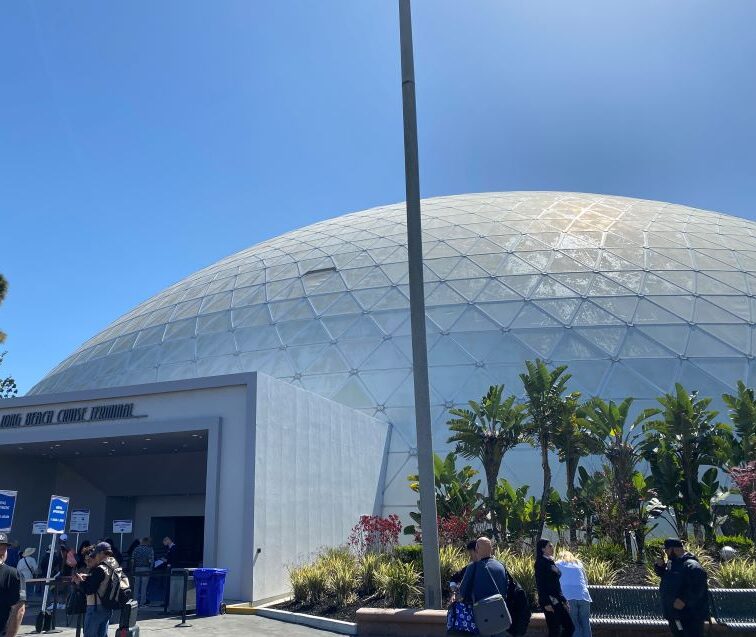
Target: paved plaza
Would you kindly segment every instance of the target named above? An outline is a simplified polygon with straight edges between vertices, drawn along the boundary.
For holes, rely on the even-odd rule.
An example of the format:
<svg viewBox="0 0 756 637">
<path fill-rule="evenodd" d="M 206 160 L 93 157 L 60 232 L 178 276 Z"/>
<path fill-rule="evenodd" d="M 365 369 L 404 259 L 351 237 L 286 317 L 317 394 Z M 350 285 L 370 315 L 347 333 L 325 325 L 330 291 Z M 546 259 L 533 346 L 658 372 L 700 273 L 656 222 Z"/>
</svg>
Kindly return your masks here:
<svg viewBox="0 0 756 637">
<path fill-rule="evenodd" d="M 173 617 L 156 617 L 139 620 L 140 635 L 151 635 L 163 637 L 222 636 L 230 636 L 243 635 L 247 637 L 332 637 L 334 633 L 314 629 L 255 616 L 235 615 L 225 615 L 208 618 L 188 618 L 189 628 L 175 628 L 181 618 Z M 24 622 L 25 626 L 18 635 L 33 635 L 33 625 L 36 612 L 28 615 Z M 76 628 L 63 626 L 58 627 L 62 630 L 63 637 L 74 637 Z M 114 636 L 117 625 L 112 625 L 109 634 Z"/>
</svg>

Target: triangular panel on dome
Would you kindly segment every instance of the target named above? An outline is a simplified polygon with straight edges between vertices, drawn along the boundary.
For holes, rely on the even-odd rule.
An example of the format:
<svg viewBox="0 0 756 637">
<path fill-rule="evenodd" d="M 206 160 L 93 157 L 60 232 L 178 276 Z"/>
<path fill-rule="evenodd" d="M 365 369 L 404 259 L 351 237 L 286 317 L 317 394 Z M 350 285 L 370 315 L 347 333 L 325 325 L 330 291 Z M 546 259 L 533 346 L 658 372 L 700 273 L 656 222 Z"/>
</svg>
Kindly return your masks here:
<svg viewBox="0 0 756 637">
<path fill-rule="evenodd" d="M 216 356 L 201 358 L 197 360 L 197 373 L 201 376 L 211 376 L 238 373 L 244 370 L 242 370 L 238 356 L 232 355 L 226 355 L 222 356 Z"/>
<path fill-rule="evenodd" d="M 748 325 L 726 324 L 699 324 L 696 326 L 736 349 L 739 353 L 746 354 L 750 354 L 751 327 Z"/>
<path fill-rule="evenodd" d="M 540 270 L 532 265 L 523 260 L 520 256 L 513 254 L 508 254 L 496 273 L 499 274 L 508 276 L 513 275 L 529 275 L 540 274 Z"/>
<path fill-rule="evenodd" d="M 598 395 L 602 387 L 603 381 L 612 363 L 608 360 L 576 360 L 568 362 L 568 368 L 567 372 L 572 375 L 568 386 L 571 391 L 578 390 L 583 394 L 583 398 L 586 398 Z"/>
<path fill-rule="evenodd" d="M 157 370 L 157 378 L 159 382 L 174 380 L 179 380 L 197 377 L 197 372 L 196 363 L 192 362 L 180 362 L 182 363 L 166 364 L 161 364 Z"/>
<path fill-rule="evenodd" d="M 558 251 L 553 251 L 553 258 L 549 267 L 549 272 L 554 273 L 581 272 L 590 271 L 590 268 L 584 264 Z"/>
<path fill-rule="evenodd" d="M 754 303 L 754 299 L 747 298 L 741 294 L 736 295 L 716 296 L 708 295 L 703 298 L 718 307 L 734 315 L 743 321 L 747 322 L 751 320 L 751 308 Z"/>
<path fill-rule="evenodd" d="M 499 326 L 482 312 L 475 306 L 470 305 L 465 308 L 463 313 L 459 319 L 454 323 L 453 332 L 462 332 L 494 330 L 498 331 Z"/>
<path fill-rule="evenodd" d="M 406 283 L 408 280 L 408 264 L 406 263 L 396 262 L 398 263 L 382 263 L 380 267 L 383 272 L 392 284 Z M 436 275 L 431 270 L 424 266 L 424 280 L 426 281 L 437 279 Z M 432 278 L 428 278 L 430 274 Z"/>
<path fill-rule="evenodd" d="M 660 393 L 669 391 L 680 372 L 681 362 L 677 357 L 670 357 L 666 358 L 652 358 L 648 359 L 638 358 L 623 359 L 623 364 L 634 371 L 648 382 L 653 384 L 657 388 Z"/>
<path fill-rule="evenodd" d="M 499 275 L 505 273 L 504 265 L 508 256 L 499 252 L 496 253 L 475 255 L 469 257 L 471 261 L 490 275 Z"/>
<path fill-rule="evenodd" d="M 518 249 L 518 256 L 538 270 L 544 272 L 546 272 L 552 259 L 552 250 L 535 250 L 527 252 L 522 252 L 522 245 Z"/>
<path fill-rule="evenodd" d="M 263 365 L 267 363 L 271 358 L 281 355 L 280 351 L 276 349 L 271 349 L 267 350 L 262 350 L 245 352 L 241 352 L 238 357 L 243 370 L 246 371 L 260 371 Z"/>
<path fill-rule="evenodd" d="M 566 325 L 570 325 L 575 312 L 582 302 L 580 299 L 570 298 L 553 300 L 540 300 L 532 302 L 537 306 L 555 318 L 560 322 Z"/>
<path fill-rule="evenodd" d="M 243 288 L 238 288 L 233 291 L 232 307 L 240 307 L 254 305 L 262 303 L 265 301 L 265 285 L 257 285 Z"/>
<path fill-rule="evenodd" d="M 618 284 L 618 283 L 600 274 L 596 273 L 589 289 L 587 295 L 591 297 L 598 296 L 627 296 L 631 291 Z"/>
<path fill-rule="evenodd" d="M 428 352 L 428 361 L 430 366 L 439 366 L 470 363 L 475 362 L 468 354 L 465 350 L 460 347 L 453 339 L 447 336 L 442 336 Z"/>
<path fill-rule="evenodd" d="M 674 352 L 678 354 L 682 354 L 686 351 L 690 332 L 690 328 L 686 325 L 642 325 L 637 328 L 647 336 Z"/>
<path fill-rule="evenodd" d="M 449 281 L 447 284 L 462 296 L 467 301 L 471 301 L 475 300 L 487 284 L 490 283 L 490 279 L 487 277 L 485 278 L 458 280 Z"/>
<path fill-rule="evenodd" d="M 636 399 L 655 400 L 659 394 L 658 388 L 654 385 L 646 381 L 643 377 L 631 370 L 621 362 L 613 363 L 605 380 L 602 398 L 605 400 L 623 400 L 630 395 Z"/>
<path fill-rule="evenodd" d="M 611 280 L 630 291 L 636 293 L 640 292 L 641 286 L 643 282 L 644 272 L 635 270 L 624 270 L 613 272 L 605 271 L 601 272 L 603 276 Z"/>
<path fill-rule="evenodd" d="M 550 357 L 556 361 L 570 362 L 574 360 L 589 359 L 599 359 L 606 358 L 606 354 L 602 351 L 584 339 L 577 333 L 570 330 L 566 330 L 561 339 L 551 353 Z"/>
<path fill-rule="evenodd" d="M 742 352 L 740 352 L 701 329 L 692 329 L 686 354 L 689 358 L 696 357 L 729 357 L 742 355 Z"/>
<path fill-rule="evenodd" d="M 593 298 L 592 302 L 613 315 L 617 318 L 624 322 L 628 322 L 632 321 L 638 302 L 638 298 L 634 296 L 620 296 L 616 297 Z"/>
<path fill-rule="evenodd" d="M 367 315 L 360 315 L 339 337 L 345 339 L 373 338 L 380 339 L 383 337 L 383 333 L 373 319 Z"/>
<path fill-rule="evenodd" d="M 561 248 L 561 251 L 567 256 L 591 268 L 596 267 L 603 250 L 597 248 L 589 248 L 575 249 Z"/>
<path fill-rule="evenodd" d="M 452 326 L 467 308 L 467 305 L 456 305 L 429 307 L 426 311 L 426 315 L 442 330 L 450 330 Z"/>
<path fill-rule="evenodd" d="M 500 277 L 499 280 L 505 285 L 524 298 L 528 297 L 530 293 L 540 281 L 543 275 L 510 275 Z"/>
<path fill-rule="evenodd" d="M 314 374 L 335 374 L 344 372 L 348 372 L 350 368 L 336 346 L 330 345 L 319 353 L 316 359 L 306 368 L 305 373 L 309 375 Z"/>
<path fill-rule="evenodd" d="M 628 328 L 626 336 L 619 353 L 619 357 L 623 359 L 634 357 L 638 357 L 642 358 L 649 357 L 668 357 L 674 353 L 656 341 L 651 339 L 645 335 L 637 328 Z"/>
<path fill-rule="evenodd" d="M 456 365 L 452 366 L 432 366 L 429 370 L 429 379 L 432 390 L 442 402 L 449 401 L 456 401 L 460 400 L 458 393 L 460 388 L 474 372 L 476 368 L 472 365 Z"/>
<path fill-rule="evenodd" d="M 177 305 L 171 318 L 172 321 L 196 316 L 198 313 L 202 303 L 202 299 L 194 299 L 194 300 L 183 302 Z"/>
<path fill-rule="evenodd" d="M 678 286 L 671 282 L 662 278 L 651 272 L 647 272 L 645 278 L 641 291 L 645 295 L 681 295 L 688 294 L 690 291 Z"/>
<path fill-rule="evenodd" d="M 510 326 L 510 325 L 523 306 L 522 301 L 503 301 L 505 302 L 487 303 L 478 303 L 477 307 L 494 320 L 500 326 L 505 328 Z"/>
<path fill-rule="evenodd" d="M 614 253 L 614 248 L 610 249 L 606 249 L 602 251 L 597 270 L 605 273 L 613 271 L 636 271 L 642 268 L 642 266 L 627 260 Z"/>
<path fill-rule="evenodd" d="M 401 291 L 407 287 L 405 286 L 391 287 L 386 294 L 371 307 L 365 309 L 371 309 L 372 311 L 400 309 L 409 307 L 409 297 Z M 354 296 L 359 296 L 361 304 L 363 301 L 359 291 Z M 370 300 L 366 297 L 365 304 Z"/>
<path fill-rule="evenodd" d="M 661 307 L 665 297 L 655 297 L 654 301 L 644 298 L 640 298 L 633 320 L 637 324 L 681 323 L 685 323 L 681 318 Z"/>
<path fill-rule="evenodd" d="M 488 235 L 486 239 L 506 250 L 514 250 L 522 238 L 521 234 L 507 232 L 506 227 L 497 227 L 498 234 Z"/>
<path fill-rule="evenodd" d="M 193 336 L 195 333 L 194 329 L 196 328 L 196 334 L 204 334 L 220 332 L 226 332 L 231 330 L 231 313 L 227 311 L 201 316 L 196 319 L 187 319 L 178 323 L 172 323 L 166 326 L 166 333 L 163 340 L 168 340 L 168 331 L 180 325 L 184 326 L 180 333 L 189 337 Z M 173 332 L 179 339 L 183 336 L 178 336 L 179 332 Z"/>
<path fill-rule="evenodd" d="M 520 354 L 526 350 L 518 343 L 517 352 L 513 352 L 510 346 L 512 339 L 506 335 L 499 332 L 461 332 L 452 334 L 451 338 L 469 354 L 463 360 L 465 361 L 477 361 L 498 362 L 511 361 L 514 357 L 518 361 Z"/>
<path fill-rule="evenodd" d="M 216 356 L 230 354 L 235 354 L 237 351 L 234 334 L 230 332 L 221 332 L 212 334 L 198 335 L 196 339 L 196 350 L 198 359 L 204 358 L 210 356 Z"/>
<path fill-rule="evenodd" d="M 738 267 L 737 260 L 734 254 L 731 250 L 714 250 L 698 249 L 693 252 L 694 259 L 696 267 L 701 270 L 730 270 Z"/>
<path fill-rule="evenodd" d="M 361 371 L 360 377 L 368 389 L 379 405 L 384 405 L 388 403 L 391 396 L 405 383 L 412 385 L 411 371 L 407 370 L 399 370 L 393 369 L 391 370 Z"/>
<path fill-rule="evenodd" d="M 327 342 L 331 340 L 330 335 L 319 321 L 309 321 L 301 330 L 297 331 L 289 338 L 285 342 L 290 345 L 308 344 L 322 342 Z M 287 323 L 278 323 L 279 333 L 281 333 L 281 328 Z"/>
<path fill-rule="evenodd" d="M 628 247 L 611 247 L 611 253 L 627 262 L 631 263 L 633 267 L 629 269 L 642 269 L 646 267 L 645 260 L 645 249 L 640 247 L 636 248 Z M 622 269 L 628 269 L 623 267 Z"/>
<path fill-rule="evenodd" d="M 585 299 L 572 320 L 572 325 L 579 326 L 621 325 L 625 325 L 622 321 L 610 313 L 591 302 Z"/>
<path fill-rule="evenodd" d="M 557 320 L 541 310 L 531 303 L 526 303 L 512 324 L 513 329 L 514 328 L 556 327 L 561 325 Z"/>
<path fill-rule="evenodd" d="M 314 317 L 313 309 L 306 299 L 298 299 L 296 300 L 278 301 L 269 303 L 268 305 L 273 321 L 289 321 L 307 319 Z"/>
<path fill-rule="evenodd" d="M 320 312 L 321 316 L 332 316 L 350 314 L 358 314 L 362 312 L 362 306 L 357 301 L 368 303 L 372 300 L 374 303 L 375 297 L 380 298 L 385 291 L 380 289 L 380 295 L 378 290 L 364 290 L 344 293 L 333 302 L 326 308 Z"/>
<path fill-rule="evenodd" d="M 394 369 L 404 367 L 411 365 L 410 361 L 393 343 L 391 339 L 380 343 L 374 351 L 368 355 L 368 357 L 360 363 L 359 368 L 361 370 Z"/>
<path fill-rule="evenodd" d="M 310 287 L 307 280 L 308 277 L 304 277 L 303 281 L 308 294 L 315 292 L 318 294 L 324 294 L 345 291 L 346 287 L 340 273 L 335 272 L 323 280 L 319 281 L 317 285 Z"/>
<path fill-rule="evenodd" d="M 287 355 L 294 367 L 294 371 L 301 373 L 305 371 L 321 354 L 327 346 L 325 343 L 318 343 L 318 344 L 295 346 L 287 346 L 285 350 L 280 350 L 281 358 L 284 358 L 283 353 Z"/>
<path fill-rule="evenodd" d="M 511 289 L 506 286 L 497 279 L 489 279 L 483 289 L 478 295 L 476 299 L 477 303 L 489 301 L 501 301 L 509 299 L 519 299 L 522 297 Z"/>
<path fill-rule="evenodd" d="M 343 355 L 347 361 L 351 369 L 359 369 L 364 360 L 373 352 L 378 348 L 382 341 L 373 338 L 367 339 L 352 340 L 346 343 L 340 348 Z"/>
<path fill-rule="evenodd" d="M 333 400 L 341 403 L 353 408 L 360 409 L 373 407 L 378 403 L 370 394 L 364 384 L 357 375 L 351 375 L 339 391 L 333 395 Z"/>
<path fill-rule="evenodd" d="M 544 298 L 542 299 L 573 297 L 575 296 L 575 292 L 558 281 L 548 276 L 544 276 L 536 289 L 532 291 L 531 296 L 533 298 Z"/>
<path fill-rule="evenodd" d="M 425 299 L 426 306 L 443 305 L 447 305 L 459 303 L 465 303 L 468 301 L 457 292 L 445 283 L 440 283 L 430 290 L 426 290 Z"/>
<path fill-rule="evenodd" d="M 138 348 L 158 344 L 162 342 L 165 329 L 165 325 L 154 326 L 140 331 L 133 347 Z M 95 358 L 106 354 L 107 350 L 112 346 L 112 343 L 106 343 L 91 349 L 88 358 Z M 77 363 L 82 361 L 77 360 Z"/>
<path fill-rule="evenodd" d="M 704 277 L 708 279 L 713 279 L 731 288 L 731 290 L 725 294 L 748 293 L 749 289 L 745 273 L 740 271 L 726 271 L 705 271 L 698 274 L 699 278 Z M 699 289 L 699 293 L 708 293 L 706 292 L 701 292 Z"/>
<path fill-rule="evenodd" d="M 579 295 L 587 295 L 588 291 L 590 288 L 594 277 L 594 273 L 590 271 L 584 272 L 550 274 L 551 278 L 564 285 Z"/>
<path fill-rule="evenodd" d="M 550 357 L 551 352 L 563 334 L 564 328 L 555 329 L 541 328 L 536 329 L 528 329 L 512 330 L 512 335 L 522 342 L 538 356 L 542 358 L 546 358 Z"/>
<path fill-rule="evenodd" d="M 700 368 L 708 374 L 733 389 L 736 388 L 738 380 L 746 381 L 748 369 L 748 362 L 745 357 L 735 358 L 719 358 L 690 358 L 688 362 Z M 711 395 L 706 388 L 707 395 Z"/>
<path fill-rule="evenodd" d="M 491 376 L 486 368 L 476 368 L 472 373 L 459 387 L 455 397 L 451 399 L 460 404 L 466 404 L 470 400 L 479 401 L 481 397 L 485 395 L 491 385 L 498 384 L 498 380 Z"/>
<path fill-rule="evenodd" d="M 270 283 L 267 291 L 269 300 L 299 299 L 307 295 L 300 279 L 293 280 L 289 280 Z"/>
<path fill-rule="evenodd" d="M 698 391 L 702 397 L 718 397 L 725 393 L 731 393 L 736 389 L 735 385 L 728 385 L 719 378 L 712 375 L 705 371 L 692 361 L 683 361 L 680 376 L 678 382 L 682 384 L 687 391 Z M 720 419 L 725 419 L 720 416 Z"/>
<path fill-rule="evenodd" d="M 378 265 L 374 265 L 358 268 L 341 270 L 340 273 L 348 289 L 352 289 L 356 287 L 370 287 L 368 286 L 358 286 L 359 282 L 369 274 L 377 270 L 380 271 Z"/>
<path fill-rule="evenodd" d="M 743 322 L 743 319 L 729 312 L 701 297 L 696 299 L 694 319 L 696 323 L 736 323 Z"/>
<path fill-rule="evenodd" d="M 440 279 L 446 279 L 464 257 L 456 256 L 454 257 L 448 257 L 433 259 L 425 259 L 425 265 Z"/>
<path fill-rule="evenodd" d="M 409 312 L 405 310 L 389 310 L 379 312 L 375 311 L 371 312 L 371 316 L 385 334 L 396 335 L 405 335 L 410 333 L 409 316 Z"/>
</svg>

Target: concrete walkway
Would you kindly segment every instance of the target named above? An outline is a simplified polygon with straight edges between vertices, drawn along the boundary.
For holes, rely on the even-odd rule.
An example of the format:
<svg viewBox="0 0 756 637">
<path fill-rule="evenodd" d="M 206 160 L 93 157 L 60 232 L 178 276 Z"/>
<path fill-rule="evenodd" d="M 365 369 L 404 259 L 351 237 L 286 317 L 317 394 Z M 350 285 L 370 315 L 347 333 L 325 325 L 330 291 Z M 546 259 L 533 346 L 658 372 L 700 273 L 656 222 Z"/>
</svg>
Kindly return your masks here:
<svg viewBox="0 0 756 637">
<path fill-rule="evenodd" d="M 151 635 L 165 637 L 217 636 L 274 637 L 333 637 L 334 633 L 314 629 L 255 616 L 231 615 L 225 615 L 209 618 L 188 618 L 189 628 L 174 628 L 181 618 L 171 617 L 148 618 L 139 621 L 140 635 Z M 25 617 L 24 626 L 18 635 L 28 635 L 33 626 L 35 615 Z M 60 634 L 66 637 L 74 637 L 75 629 L 62 626 Z M 114 635 L 117 625 L 111 625 L 109 635 Z"/>
</svg>

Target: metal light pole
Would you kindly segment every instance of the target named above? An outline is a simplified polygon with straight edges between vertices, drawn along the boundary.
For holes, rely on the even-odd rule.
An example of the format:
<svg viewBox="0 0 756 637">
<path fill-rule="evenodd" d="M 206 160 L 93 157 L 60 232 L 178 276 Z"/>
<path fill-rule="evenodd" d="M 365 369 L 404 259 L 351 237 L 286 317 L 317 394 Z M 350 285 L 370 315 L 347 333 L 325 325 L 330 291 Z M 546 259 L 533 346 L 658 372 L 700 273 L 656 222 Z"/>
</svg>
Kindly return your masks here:
<svg viewBox="0 0 756 637">
<path fill-rule="evenodd" d="M 423 566 L 426 608 L 435 609 L 440 608 L 442 600 L 441 593 L 438 538 L 430 411 L 423 274 L 422 236 L 421 225 L 418 150 L 413 50 L 410 0 L 399 0 L 405 167 L 410 304 L 417 447 L 419 475 Z"/>
</svg>

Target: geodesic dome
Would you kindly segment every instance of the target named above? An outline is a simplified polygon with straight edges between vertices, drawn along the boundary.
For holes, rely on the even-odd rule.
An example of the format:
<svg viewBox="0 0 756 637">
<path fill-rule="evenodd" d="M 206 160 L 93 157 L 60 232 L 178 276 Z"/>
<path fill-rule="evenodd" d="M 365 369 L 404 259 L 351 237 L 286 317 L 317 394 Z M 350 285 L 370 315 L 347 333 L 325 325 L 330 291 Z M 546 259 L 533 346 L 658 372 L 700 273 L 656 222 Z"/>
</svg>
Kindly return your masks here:
<svg viewBox="0 0 756 637">
<path fill-rule="evenodd" d="M 756 280 L 756 224 L 743 219 L 672 204 L 610 196 L 551 192 L 510 192 L 429 198 L 422 202 L 429 361 L 436 445 L 443 448 L 447 408 L 483 394 L 490 383 L 506 383 L 508 391 L 521 392 L 518 376 L 526 359 L 540 358 L 569 365 L 574 389 L 608 398 L 633 396 L 649 402 L 678 382 L 712 397 L 733 389 L 737 379 L 752 381 Z M 336 217 L 263 242 L 200 270 L 139 305 L 81 346 L 29 392 L 38 394 L 259 370 L 361 410 L 384 417 L 396 425 L 392 449 L 405 457 L 414 440 L 405 214 L 403 203 Z"/>
</svg>

